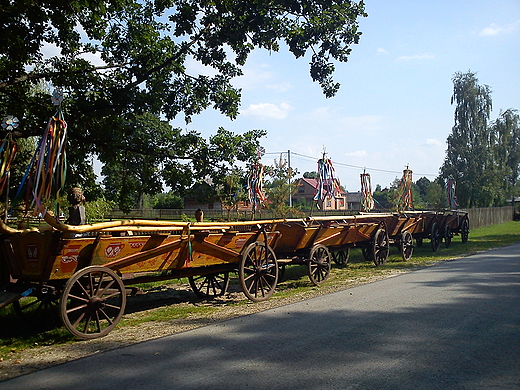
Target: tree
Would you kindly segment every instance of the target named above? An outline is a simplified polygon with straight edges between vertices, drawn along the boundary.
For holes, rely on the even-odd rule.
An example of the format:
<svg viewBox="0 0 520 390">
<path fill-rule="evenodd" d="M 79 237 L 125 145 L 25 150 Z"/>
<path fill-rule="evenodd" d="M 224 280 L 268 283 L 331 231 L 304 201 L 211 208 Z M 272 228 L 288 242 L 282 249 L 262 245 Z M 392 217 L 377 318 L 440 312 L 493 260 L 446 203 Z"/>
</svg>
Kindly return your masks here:
<svg viewBox="0 0 520 390">
<path fill-rule="evenodd" d="M 303 174 L 303 178 L 312 179 L 317 179 L 318 177 L 318 173 L 316 171 L 312 171 L 310 172 L 306 172 Z"/>
<path fill-rule="evenodd" d="M 161 193 L 157 195 L 157 200 L 153 207 L 155 209 L 182 209 L 184 206 L 184 202 L 182 198 L 178 195 L 170 191 L 171 192 L 165 193 Z"/>
<path fill-rule="evenodd" d="M 501 198 L 497 201 L 502 202 L 508 198 L 514 197 L 518 192 L 518 180 L 520 172 L 520 119 L 517 110 L 509 109 L 505 111 L 501 111 L 499 117 L 492 124 L 492 133 L 495 138 L 494 158 L 496 162 L 496 168 L 505 179 L 502 183 L 500 192 Z"/>
<path fill-rule="evenodd" d="M 417 185 L 418 191 L 422 199 L 426 199 L 427 189 L 431 182 L 430 181 L 427 177 L 421 177 L 421 178 L 417 180 L 415 184 Z"/>
<path fill-rule="evenodd" d="M 274 161 L 274 164 L 266 169 L 267 174 L 271 179 L 265 183 L 266 195 L 269 201 L 268 207 L 273 210 L 276 216 L 283 218 L 287 216 L 291 209 L 288 205 L 289 197 L 296 193 L 297 188 L 292 179 L 299 173 L 288 166 L 288 162 L 280 157 L 280 159 Z"/>
<path fill-rule="evenodd" d="M 232 79 L 242 74 L 241 70 L 252 50 L 260 48 L 275 52 L 284 44 L 297 59 L 310 53 L 310 74 L 312 79 L 320 84 L 326 97 L 334 96 L 340 86 L 332 78 L 336 61 L 346 62 L 351 51 L 351 45 L 358 43 L 360 36 L 357 19 L 366 16 L 363 2 L 333 1 L 274 0 L 269 2 L 254 0 L 225 0 L 214 2 L 191 0 L 100 0 L 42 1 L 19 0 L 0 4 L 2 16 L 0 54 L 0 111 L 19 117 L 22 123 L 15 137 L 40 135 L 50 114 L 55 111 L 47 91 L 33 89 L 34 85 L 44 83 L 49 89 L 62 88 L 65 96 L 62 107 L 69 125 L 69 162 L 77 172 L 83 171 L 91 156 L 95 156 L 106 165 L 114 164 L 105 173 L 120 175 L 139 162 L 135 155 L 158 156 L 167 161 L 162 165 L 169 182 L 185 188 L 189 180 L 182 175 L 187 171 L 177 160 L 189 159 L 194 167 L 203 171 L 213 163 L 196 133 L 180 134 L 180 130 L 171 129 L 167 138 L 162 126 L 152 126 L 144 136 L 155 145 L 161 141 L 161 149 L 136 144 L 144 114 L 168 121 L 182 114 L 187 123 L 194 116 L 211 107 L 232 118 L 237 116 L 241 97 L 240 90 L 232 85 Z M 212 69 L 213 76 L 190 73 L 188 65 L 190 60 Z M 126 181 L 125 191 L 139 191 L 145 188 L 138 182 Z M 156 184 L 158 172 L 150 172 L 152 176 L 146 186 Z"/>
<path fill-rule="evenodd" d="M 430 209 L 441 209 L 446 207 L 447 201 L 446 194 L 441 184 L 439 184 L 438 180 L 430 182 L 426 190 L 426 195 L 425 199 Z M 438 179 L 443 180 L 441 178 Z"/>
<path fill-rule="evenodd" d="M 496 177 L 492 173 L 493 162 L 489 152 L 492 148 L 488 122 L 492 105 L 490 86 L 479 86 L 475 73 L 469 72 L 466 73 L 456 73 L 453 79 L 454 87 L 452 102 L 456 104 L 454 119 L 455 123 L 452 129 L 452 133 L 448 136 L 446 157 L 441 170 L 443 177 L 447 179 L 451 174 L 457 182 L 457 196 L 461 207 L 488 206 L 491 202 Z"/>
<path fill-rule="evenodd" d="M 225 209 L 227 210 L 227 218 L 229 222 L 232 209 L 238 209 L 239 202 L 247 200 L 247 191 L 244 190 L 247 181 L 245 177 L 245 172 L 239 168 L 233 168 L 230 174 L 219 177 L 219 182 L 216 187 L 217 196 Z"/>
</svg>

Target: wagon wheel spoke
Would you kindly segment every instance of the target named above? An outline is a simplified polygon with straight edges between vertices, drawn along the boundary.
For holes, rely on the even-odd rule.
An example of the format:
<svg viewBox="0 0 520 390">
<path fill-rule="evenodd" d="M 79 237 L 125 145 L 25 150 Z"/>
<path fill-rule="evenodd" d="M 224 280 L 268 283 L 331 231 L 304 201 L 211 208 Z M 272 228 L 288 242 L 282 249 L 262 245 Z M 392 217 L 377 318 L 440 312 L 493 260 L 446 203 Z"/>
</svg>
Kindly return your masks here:
<svg viewBox="0 0 520 390">
<path fill-rule="evenodd" d="M 243 253 L 239 269 L 239 277 L 241 286 L 244 293 L 248 298 L 254 301 L 261 301 L 269 298 L 273 293 L 277 283 L 278 277 L 278 264 L 273 250 L 265 242 L 256 242 L 249 245 Z"/>
<path fill-rule="evenodd" d="M 17 314 L 28 327 L 37 329 L 39 330 L 52 328 L 59 324 L 56 320 L 58 318 L 59 296 L 57 290 L 44 287 L 30 295 L 21 298 L 12 303 L 14 312 Z"/>
<path fill-rule="evenodd" d="M 435 252 L 439 249 L 441 237 L 440 236 L 440 230 L 437 222 L 433 222 L 431 229 L 430 235 L 431 245 L 432 251 Z"/>
<path fill-rule="evenodd" d="M 330 273 L 331 267 L 331 257 L 330 252 L 327 247 L 321 244 L 319 244 L 314 246 L 311 250 L 309 257 L 308 266 L 308 275 L 311 282 L 315 285 L 319 285 L 323 283 L 328 277 Z"/>
<path fill-rule="evenodd" d="M 449 225 L 446 225 L 445 228 L 444 233 L 444 237 L 445 247 L 447 248 L 451 245 L 452 237 L 453 234 L 451 230 Z"/>
<path fill-rule="evenodd" d="M 188 278 L 190 285 L 197 296 L 204 299 L 212 299 L 218 296 L 224 295 L 229 285 L 229 275 L 228 271 L 223 273 L 217 273 L 208 275 L 194 276 Z"/>
<path fill-rule="evenodd" d="M 467 218 L 464 218 L 461 225 L 461 235 L 462 243 L 466 243 L 468 241 L 469 233 L 469 222 Z"/>
<path fill-rule="evenodd" d="M 377 231 L 374 237 L 373 244 L 373 260 L 376 266 L 378 266 L 386 263 L 389 253 L 389 242 L 386 230 L 382 227 L 377 230 Z"/>
<path fill-rule="evenodd" d="M 403 260 L 406 261 L 410 260 L 412 256 L 414 248 L 413 239 L 412 235 L 409 231 L 404 231 L 401 236 L 401 255 Z"/>
<path fill-rule="evenodd" d="M 336 264 L 341 266 L 347 264 L 350 254 L 350 248 L 346 248 L 346 249 L 335 252 L 333 256 L 333 259 Z"/>
<path fill-rule="evenodd" d="M 107 268 L 96 266 L 91 266 L 76 272 L 66 283 L 60 303 L 60 316 L 64 325 L 74 336 L 84 339 L 90 339 L 105 336 L 115 327 L 123 315 L 126 302 L 126 292 L 122 281 L 115 272 Z"/>
</svg>

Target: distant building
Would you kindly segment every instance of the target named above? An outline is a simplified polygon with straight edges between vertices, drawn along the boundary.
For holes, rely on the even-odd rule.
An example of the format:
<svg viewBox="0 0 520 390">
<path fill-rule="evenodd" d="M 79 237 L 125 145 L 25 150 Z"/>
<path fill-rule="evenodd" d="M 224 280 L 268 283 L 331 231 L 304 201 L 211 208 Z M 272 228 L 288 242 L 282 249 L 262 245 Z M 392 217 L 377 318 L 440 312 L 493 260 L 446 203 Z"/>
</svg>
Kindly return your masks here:
<svg viewBox="0 0 520 390">
<path fill-rule="evenodd" d="M 337 198 L 332 198 L 326 199 L 323 206 L 323 210 L 359 210 L 361 202 L 361 195 L 359 192 L 353 193 L 341 192 Z M 292 197 L 294 202 L 302 202 L 300 201 L 312 202 L 314 198 L 318 184 L 318 179 L 301 178 L 296 181 L 297 192 Z"/>
</svg>

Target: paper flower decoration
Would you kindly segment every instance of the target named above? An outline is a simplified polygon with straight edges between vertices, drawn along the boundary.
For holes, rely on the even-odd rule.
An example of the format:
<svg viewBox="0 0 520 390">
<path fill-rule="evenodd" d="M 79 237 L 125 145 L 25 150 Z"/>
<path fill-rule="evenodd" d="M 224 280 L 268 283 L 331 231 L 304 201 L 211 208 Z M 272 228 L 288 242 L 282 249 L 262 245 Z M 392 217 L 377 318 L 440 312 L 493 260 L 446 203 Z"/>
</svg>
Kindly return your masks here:
<svg viewBox="0 0 520 390">
<path fill-rule="evenodd" d="M 64 97 L 63 92 L 64 91 L 60 88 L 56 88 L 53 93 L 51 99 L 53 104 L 56 105 L 60 105 L 62 102 Z"/>
<path fill-rule="evenodd" d="M 4 118 L 1 125 L 3 129 L 7 131 L 11 131 L 17 128 L 19 124 L 18 118 L 13 116 L 14 115 L 8 115 L 8 116 Z"/>
<path fill-rule="evenodd" d="M 265 153 L 265 148 L 261 146 L 260 146 L 256 149 L 256 153 L 257 157 L 261 158 Z"/>
</svg>

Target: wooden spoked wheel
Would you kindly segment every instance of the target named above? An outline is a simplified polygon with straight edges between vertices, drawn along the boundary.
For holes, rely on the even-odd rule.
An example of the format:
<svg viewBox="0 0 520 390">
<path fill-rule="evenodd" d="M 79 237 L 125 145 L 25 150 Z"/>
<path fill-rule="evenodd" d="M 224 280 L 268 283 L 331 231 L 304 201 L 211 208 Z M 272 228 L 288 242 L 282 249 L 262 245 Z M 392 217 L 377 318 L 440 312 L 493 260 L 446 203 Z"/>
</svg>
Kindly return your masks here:
<svg viewBox="0 0 520 390">
<path fill-rule="evenodd" d="M 274 251 L 264 242 L 258 241 L 249 245 L 243 253 L 239 269 L 239 280 L 243 291 L 247 298 L 256 302 L 268 299 L 273 293 L 277 284 L 279 268 Z"/>
<path fill-rule="evenodd" d="M 468 241 L 469 233 L 469 222 L 467 218 L 466 218 L 462 221 L 461 228 L 461 235 L 462 243 L 466 243 Z"/>
<path fill-rule="evenodd" d="M 338 265 L 343 265 L 347 264 L 350 256 L 350 248 L 345 249 L 334 253 L 333 258 L 334 262 Z"/>
<path fill-rule="evenodd" d="M 376 266 L 379 266 L 385 264 L 388 258 L 389 254 L 389 241 L 387 233 L 383 227 L 379 228 L 374 237 L 372 248 L 373 260 Z"/>
<path fill-rule="evenodd" d="M 366 246 L 364 246 L 361 248 L 363 257 L 366 261 L 372 261 L 374 260 L 373 251 L 373 246 L 370 242 L 370 245 Z"/>
<path fill-rule="evenodd" d="M 451 244 L 453 234 L 451 230 L 449 225 L 446 225 L 444 231 L 444 239 L 445 247 L 448 248 Z"/>
<path fill-rule="evenodd" d="M 206 275 L 196 276 L 189 276 L 189 283 L 191 287 L 197 296 L 204 299 L 212 299 L 216 297 L 224 295 L 228 288 L 229 284 L 229 272 L 222 273 L 218 273 Z"/>
<path fill-rule="evenodd" d="M 413 254 L 414 246 L 413 238 L 411 233 L 408 231 L 404 231 L 401 236 L 400 249 L 401 255 L 403 260 L 406 261 L 410 260 Z"/>
<path fill-rule="evenodd" d="M 313 284 L 317 286 L 323 283 L 328 277 L 330 273 L 331 267 L 331 255 L 329 250 L 326 246 L 321 244 L 318 244 L 312 247 L 309 257 L 308 266 L 308 275 L 310 280 Z"/>
<path fill-rule="evenodd" d="M 58 318 L 59 310 L 59 290 L 49 286 L 38 287 L 38 290 L 32 294 L 21 298 L 12 303 L 13 311 L 29 326 L 33 328 L 44 328 L 53 327 L 59 324 Z"/>
<path fill-rule="evenodd" d="M 92 339 L 105 336 L 115 327 L 123 315 L 126 303 L 126 297 L 125 288 L 121 279 L 113 270 L 99 266 L 89 266 L 75 273 L 67 282 L 63 291 L 60 304 L 60 317 L 67 330 L 75 336 L 82 339 Z"/>
<path fill-rule="evenodd" d="M 437 222 L 433 222 L 431 229 L 430 235 L 431 245 L 432 251 L 435 252 L 439 249 L 441 240 L 441 236 L 439 227 Z"/>
</svg>

